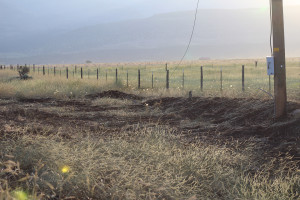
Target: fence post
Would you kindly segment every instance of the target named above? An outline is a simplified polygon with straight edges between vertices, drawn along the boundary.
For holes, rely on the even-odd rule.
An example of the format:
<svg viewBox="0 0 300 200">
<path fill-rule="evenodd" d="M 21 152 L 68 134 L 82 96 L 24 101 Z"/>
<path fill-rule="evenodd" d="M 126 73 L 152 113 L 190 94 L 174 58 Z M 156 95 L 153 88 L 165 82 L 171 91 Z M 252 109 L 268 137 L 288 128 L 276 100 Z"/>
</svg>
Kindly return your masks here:
<svg viewBox="0 0 300 200">
<path fill-rule="evenodd" d="M 54 67 L 54 77 L 56 74 L 56 67 Z"/>
<path fill-rule="evenodd" d="M 140 69 L 138 69 L 138 89 L 140 89 Z"/>
<path fill-rule="evenodd" d="M 45 75 L 45 66 L 43 64 L 43 75 Z"/>
<path fill-rule="evenodd" d="M 259 66 L 258 65 L 258 61 L 255 61 L 255 67 Z"/>
<path fill-rule="evenodd" d="M 81 66 L 81 79 L 83 79 L 83 68 Z"/>
<path fill-rule="evenodd" d="M 166 72 L 168 69 L 168 63 L 166 63 L 165 66 Z"/>
<path fill-rule="evenodd" d="M 90 69 L 88 69 L 88 78 L 89 80 L 90 73 Z"/>
<path fill-rule="evenodd" d="M 129 86 L 128 81 L 128 69 L 127 72 L 127 88 Z"/>
<path fill-rule="evenodd" d="M 222 68 L 221 66 L 220 73 L 220 81 L 221 87 L 220 85 L 220 90 L 223 91 L 223 82 L 222 84 L 223 80 L 222 73 Z"/>
<path fill-rule="evenodd" d="M 185 78 L 184 69 L 183 69 L 182 82 L 182 87 L 184 90 L 184 84 Z"/>
<path fill-rule="evenodd" d="M 244 69 L 244 65 L 242 65 L 242 89 L 243 93 L 245 91 L 245 87 L 244 80 L 245 82 L 244 78 L 244 74 L 245 70 Z"/>
<path fill-rule="evenodd" d="M 35 74 L 35 64 L 33 64 L 33 71 Z"/>
<path fill-rule="evenodd" d="M 165 71 L 167 72 L 166 75 L 166 89 L 169 89 L 169 70 Z"/>
<path fill-rule="evenodd" d="M 203 90 L 203 66 L 201 66 L 201 75 L 200 76 L 201 80 L 200 78 L 201 82 L 200 80 L 201 88 L 201 93 Z"/>
<path fill-rule="evenodd" d="M 97 67 L 97 81 L 99 78 L 99 69 Z"/>
<path fill-rule="evenodd" d="M 153 70 L 152 73 L 152 90 L 154 87 L 154 81 Z"/>
<path fill-rule="evenodd" d="M 68 66 L 66 69 L 66 77 L 68 80 Z"/>
<path fill-rule="evenodd" d="M 77 75 L 77 66 L 75 64 L 75 72 Z"/>
<path fill-rule="evenodd" d="M 117 67 L 115 71 L 116 73 L 116 85 L 118 81 L 118 70 Z"/>
</svg>

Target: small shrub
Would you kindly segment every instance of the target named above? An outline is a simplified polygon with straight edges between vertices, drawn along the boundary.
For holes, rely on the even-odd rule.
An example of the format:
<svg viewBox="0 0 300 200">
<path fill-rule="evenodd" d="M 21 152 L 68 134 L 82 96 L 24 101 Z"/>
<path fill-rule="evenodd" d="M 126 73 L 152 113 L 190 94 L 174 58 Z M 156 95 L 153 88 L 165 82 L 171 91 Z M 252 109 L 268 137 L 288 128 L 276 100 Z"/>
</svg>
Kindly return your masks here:
<svg viewBox="0 0 300 200">
<path fill-rule="evenodd" d="M 25 66 L 26 67 L 21 67 L 18 71 L 20 79 L 23 80 L 27 80 L 29 78 L 28 74 L 30 71 L 30 69 L 29 68 Z"/>
</svg>

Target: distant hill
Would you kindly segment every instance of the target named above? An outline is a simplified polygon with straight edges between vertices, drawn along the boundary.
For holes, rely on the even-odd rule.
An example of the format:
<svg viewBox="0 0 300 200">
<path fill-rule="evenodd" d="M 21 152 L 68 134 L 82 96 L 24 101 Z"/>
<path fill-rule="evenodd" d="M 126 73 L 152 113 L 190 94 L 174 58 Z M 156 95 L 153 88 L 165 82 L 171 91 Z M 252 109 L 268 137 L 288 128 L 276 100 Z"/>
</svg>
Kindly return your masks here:
<svg viewBox="0 0 300 200">
<path fill-rule="evenodd" d="M 15 40 L 8 39 L 0 41 L 2 44 L 0 47 L 0 63 L 81 63 L 88 59 L 97 62 L 142 61 L 167 60 L 178 60 L 183 54 L 189 39 L 193 23 L 194 11 L 186 11 L 156 15 L 150 18 L 124 21 L 120 22 L 99 24 L 95 26 L 89 26 L 74 30 L 59 32 L 43 32 L 39 34 L 34 34 Z M 232 58 L 263 57 L 270 54 L 269 40 L 270 28 L 269 10 L 265 9 L 242 9 L 238 10 L 199 10 L 198 19 L 190 51 L 186 59 L 213 58 Z M 300 19 L 300 6 L 285 8 L 286 47 L 287 56 L 300 56 L 300 30 L 296 19 Z"/>
</svg>

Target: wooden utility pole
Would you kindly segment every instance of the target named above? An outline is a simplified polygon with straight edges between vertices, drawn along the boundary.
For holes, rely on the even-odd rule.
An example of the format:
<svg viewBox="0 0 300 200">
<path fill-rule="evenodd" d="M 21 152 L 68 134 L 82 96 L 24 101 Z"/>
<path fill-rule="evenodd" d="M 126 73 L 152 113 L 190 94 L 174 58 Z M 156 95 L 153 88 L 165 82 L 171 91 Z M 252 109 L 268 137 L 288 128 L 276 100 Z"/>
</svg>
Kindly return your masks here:
<svg viewBox="0 0 300 200">
<path fill-rule="evenodd" d="M 283 4 L 283 0 L 272 0 L 272 13 L 273 35 L 273 40 L 274 72 L 274 84 L 275 106 L 275 118 L 279 118 L 285 115 L 286 113 L 287 94 L 286 89 L 286 72 L 285 51 L 284 28 Z"/>
</svg>

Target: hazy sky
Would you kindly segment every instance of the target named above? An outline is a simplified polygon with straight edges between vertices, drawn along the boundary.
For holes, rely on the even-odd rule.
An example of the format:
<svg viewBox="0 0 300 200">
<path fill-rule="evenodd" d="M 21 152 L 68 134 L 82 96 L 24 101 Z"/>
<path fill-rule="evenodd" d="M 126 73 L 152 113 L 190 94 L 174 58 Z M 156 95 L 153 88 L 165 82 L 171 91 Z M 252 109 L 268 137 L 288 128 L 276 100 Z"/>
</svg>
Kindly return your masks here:
<svg viewBox="0 0 300 200">
<path fill-rule="evenodd" d="M 1 0 L 1 1 L 14 6 L 17 9 L 27 12 L 34 13 L 41 16 L 46 15 L 52 14 L 59 15 L 74 15 L 75 13 L 81 15 L 93 16 L 105 12 L 116 10 L 120 10 L 127 9 L 134 10 L 137 12 L 149 14 L 149 15 L 164 12 L 186 10 L 194 9 L 196 4 L 197 0 L 25 0 Z M 200 0 L 200 8 L 224 8 L 228 9 L 233 8 L 242 8 L 263 7 L 267 7 L 269 3 L 269 0 Z M 285 5 L 300 5 L 300 0 L 283 0 Z"/>
<path fill-rule="evenodd" d="M 38 46 L 43 41 L 47 41 L 61 36 L 65 41 L 64 35 L 72 35 L 73 32 L 79 34 L 81 30 L 91 29 L 100 27 L 105 23 L 110 23 L 105 25 L 113 27 L 116 24 L 110 24 L 113 22 L 135 19 L 129 22 L 119 23 L 118 24 L 143 22 L 142 18 L 150 17 L 156 14 L 179 11 L 194 10 L 198 0 L 0 0 L 0 12 L 2 16 L 0 20 L 0 41 L 5 53 L 9 48 L 15 56 L 16 50 L 20 47 L 20 52 L 28 52 L 21 49 L 27 47 L 34 42 Z M 228 9 L 251 8 L 261 8 L 264 14 L 266 27 L 269 25 L 269 15 L 268 11 L 269 5 L 269 0 L 200 0 L 199 9 Z M 300 5 L 300 0 L 282 0 L 286 6 L 296 5 Z M 205 18 L 198 17 L 197 27 L 205 22 L 208 23 Z M 285 20 L 286 24 L 290 23 L 290 27 L 295 27 L 295 20 Z M 187 40 L 190 35 L 190 27 L 186 33 Z M 299 33 L 296 28 L 293 37 L 297 37 Z M 194 16 L 190 14 L 190 18 L 189 22 L 193 21 Z M 253 16 L 243 16 L 243 10 L 241 16 L 251 19 Z M 268 31 L 265 35 L 266 42 L 268 42 Z M 209 11 L 204 12 L 223 13 L 220 11 Z M 239 23 L 241 19 L 237 18 L 235 23 Z M 286 9 L 285 15 L 288 16 L 288 9 Z M 159 17 L 154 17 L 153 19 L 159 19 Z M 138 30 L 139 23 L 135 29 Z M 290 10 L 289 14 L 294 15 Z M 178 15 L 168 15 L 172 17 Z M 154 27 L 152 31 L 156 31 Z M 110 31 L 115 31 L 115 28 Z M 152 19 L 145 19 L 147 21 Z M 223 24 L 216 24 L 221 26 Z"/>
<path fill-rule="evenodd" d="M 20 29 L 26 29 L 34 31 L 41 30 L 67 29 L 99 24 L 103 23 L 150 17 L 156 14 L 162 13 L 195 9 L 197 0 L 0 0 L 0 11 L 5 13 L 6 18 L 5 21 L 7 24 L 16 26 Z M 269 0 L 200 0 L 199 9 L 215 8 L 220 9 L 254 8 L 262 8 L 267 9 L 269 6 Z M 300 5 L 300 0 L 283 0 L 285 5 Z"/>
</svg>

